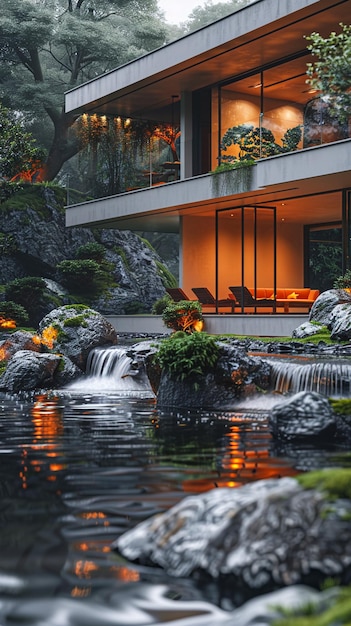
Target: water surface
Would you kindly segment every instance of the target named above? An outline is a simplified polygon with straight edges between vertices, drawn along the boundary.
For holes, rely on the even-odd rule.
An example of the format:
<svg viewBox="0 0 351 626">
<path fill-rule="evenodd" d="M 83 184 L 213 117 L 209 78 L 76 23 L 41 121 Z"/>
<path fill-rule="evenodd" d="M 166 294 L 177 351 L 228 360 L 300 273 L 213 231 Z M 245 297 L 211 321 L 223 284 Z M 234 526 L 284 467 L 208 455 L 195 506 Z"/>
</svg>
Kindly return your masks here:
<svg viewBox="0 0 351 626">
<path fill-rule="evenodd" d="M 17 396 L 0 395 L 0 624 L 30 626 L 114 626 L 175 623 L 180 626 L 221 624 L 232 606 L 216 587 L 202 589 L 190 580 L 171 579 L 158 569 L 140 567 L 127 563 L 111 550 L 110 545 L 119 535 L 153 514 L 164 511 L 188 495 L 219 487 L 236 487 L 256 479 L 293 475 L 306 469 L 344 463 L 342 445 L 290 447 L 275 444 L 269 432 L 267 417 L 269 409 L 280 397 L 274 396 L 242 402 L 231 411 L 219 412 L 158 411 L 152 391 L 130 379 L 123 384 L 114 380 L 92 380 L 64 390 Z"/>
</svg>

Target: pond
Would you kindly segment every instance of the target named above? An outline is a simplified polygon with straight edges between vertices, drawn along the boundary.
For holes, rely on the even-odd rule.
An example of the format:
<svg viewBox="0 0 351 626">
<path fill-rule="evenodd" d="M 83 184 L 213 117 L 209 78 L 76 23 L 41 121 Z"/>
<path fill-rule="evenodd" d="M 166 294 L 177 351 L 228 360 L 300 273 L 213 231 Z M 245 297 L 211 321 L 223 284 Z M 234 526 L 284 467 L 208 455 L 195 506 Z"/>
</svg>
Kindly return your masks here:
<svg viewBox="0 0 351 626">
<path fill-rule="evenodd" d="M 267 420 L 269 408 L 281 398 L 275 395 L 243 402 L 230 411 L 159 411 L 150 388 L 134 380 L 104 376 L 89 379 L 63 390 L 12 396 L 0 394 L 0 491 L 1 495 L 0 570 L 0 622 L 2 626 L 17 624 L 36 626 L 114 626 L 175 623 L 179 626 L 220 623 L 216 617 L 219 609 L 231 610 L 230 603 L 215 586 L 202 588 L 193 581 L 168 577 L 158 569 L 131 565 L 110 549 L 117 537 L 143 520 L 174 505 L 185 496 L 224 486 L 233 488 L 261 478 L 288 476 L 307 469 L 345 464 L 344 447 L 339 443 L 300 446 L 278 445 L 271 437 Z"/>
</svg>

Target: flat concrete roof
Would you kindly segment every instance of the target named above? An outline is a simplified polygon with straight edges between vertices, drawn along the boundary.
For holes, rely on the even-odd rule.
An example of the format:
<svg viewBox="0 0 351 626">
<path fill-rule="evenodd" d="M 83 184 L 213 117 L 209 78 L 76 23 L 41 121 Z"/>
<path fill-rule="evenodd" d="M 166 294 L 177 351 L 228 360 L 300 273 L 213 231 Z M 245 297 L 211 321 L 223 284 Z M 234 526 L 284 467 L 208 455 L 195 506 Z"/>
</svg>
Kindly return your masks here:
<svg viewBox="0 0 351 626">
<path fill-rule="evenodd" d="M 306 53 L 306 42 L 303 36 L 317 30 L 322 34 L 329 34 L 331 26 L 342 22 L 349 23 L 351 0 L 257 0 L 257 2 L 167 45 L 96 78 L 66 93 L 66 112 L 94 112 L 104 114 L 116 114 L 145 119 L 152 110 L 153 120 L 162 115 L 163 108 L 169 106 L 173 95 L 202 88 L 267 64 L 287 56 Z"/>
</svg>

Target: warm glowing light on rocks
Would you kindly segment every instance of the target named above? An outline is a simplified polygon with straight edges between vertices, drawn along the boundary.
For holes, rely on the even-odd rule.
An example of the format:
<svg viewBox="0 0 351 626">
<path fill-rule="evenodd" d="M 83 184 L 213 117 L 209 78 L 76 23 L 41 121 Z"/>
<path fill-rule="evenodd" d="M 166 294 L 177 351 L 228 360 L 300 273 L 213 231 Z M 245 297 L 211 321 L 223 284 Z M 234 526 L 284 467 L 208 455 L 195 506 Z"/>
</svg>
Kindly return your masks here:
<svg viewBox="0 0 351 626">
<path fill-rule="evenodd" d="M 0 318 L 0 328 L 5 329 L 11 329 L 16 328 L 16 323 L 14 320 L 2 317 L 1 315 Z"/>
<path fill-rule="evenodd" d="M 33 336 L 32 340 L 35 344 L 39 345 L 43 345 L 50 349 L 53 349 L 59 331 L 52 326 L 49 326 L 42 331 L 41 335 L 37 335 Z"/>
<path fill-rule="evenodd" d="M 6 349 L 4 348 L 0 348 L 0 361 L 7 360 L 8 358 L 8 353 Z"/>
</svg>

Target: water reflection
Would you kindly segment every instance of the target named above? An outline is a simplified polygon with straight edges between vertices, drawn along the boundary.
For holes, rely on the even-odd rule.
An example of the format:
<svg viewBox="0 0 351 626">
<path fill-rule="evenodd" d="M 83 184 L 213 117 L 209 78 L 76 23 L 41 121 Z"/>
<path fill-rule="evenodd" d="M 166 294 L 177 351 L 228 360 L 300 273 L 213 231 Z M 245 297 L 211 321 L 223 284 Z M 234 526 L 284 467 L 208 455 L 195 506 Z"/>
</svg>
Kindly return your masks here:
<svg viewBox="0 0 351 626">
<path fill-rule="evenodd" d="M 191 624 L 193 616 L 203 615 L 202 625 L 220 623 L 225 617 L 215 605 L 220 595 L 213 594 L 212 603 L 205 602 L 209 596 L 192 581 L 171 579 L 156 569 L 135 566 L 124 561 L 111 550 L 111 543 L 122 533 L 153 514 L 164 511 L 190 493 L 197 493 L 218 487 L 235 487 L 257 479 L 295 474 L 303 456 L 307 455 L 309 465 L 343 464 L 341 444 L 307 450 L 279 449 L 271 437 L 267 423 L 267 406 L 255 411 L 252 401 L 232 412 L 162 412 L 157 410 L 154 398 L 120 394 L 116 391 L 101 395 L 85 393 L 55 392 L 17 397 L 0 396 L 0 491 L 2 504 L 0 515 L 0 623 L 64 626 L 84 623 L 86 625 L 158 624 L 176 619 Z"/>
</svg>

